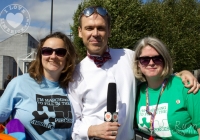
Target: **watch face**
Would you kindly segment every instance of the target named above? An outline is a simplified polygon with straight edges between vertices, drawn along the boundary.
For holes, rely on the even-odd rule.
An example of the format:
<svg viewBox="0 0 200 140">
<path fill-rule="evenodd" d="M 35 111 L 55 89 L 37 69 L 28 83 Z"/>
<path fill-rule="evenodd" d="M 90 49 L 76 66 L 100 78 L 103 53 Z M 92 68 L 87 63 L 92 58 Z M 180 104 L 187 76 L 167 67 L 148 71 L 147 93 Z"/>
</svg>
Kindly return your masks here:
<svg viewBox="0 0 200 140">
<path fill-rule="evenodd" d="M 104 117 L 106 122 L 110 122 L 112 118 L 112 114 L 109 112 L 105 112 L 105 113 Z"/>
</svg>

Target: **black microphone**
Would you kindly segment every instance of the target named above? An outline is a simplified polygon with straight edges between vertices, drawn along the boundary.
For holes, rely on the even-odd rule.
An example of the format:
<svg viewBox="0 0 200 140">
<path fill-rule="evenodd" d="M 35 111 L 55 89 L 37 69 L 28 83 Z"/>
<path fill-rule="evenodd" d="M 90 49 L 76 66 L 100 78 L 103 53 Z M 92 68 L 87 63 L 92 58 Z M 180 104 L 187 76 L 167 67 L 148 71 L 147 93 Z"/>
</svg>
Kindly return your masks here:
<svg viewBox="0 0 200 140">
<path fill-rule="evenodd" d="M 116 105 L 117 99 L 116 92 L 117 94 L 116 89 L 116 83 L 110 83 L 108 84 L 107 97 L 107 112 L 105 112 L 104 117 L 104 121 L 109 122 L 118 122 L 118 113 L 116 111 Z"/>
</svg>

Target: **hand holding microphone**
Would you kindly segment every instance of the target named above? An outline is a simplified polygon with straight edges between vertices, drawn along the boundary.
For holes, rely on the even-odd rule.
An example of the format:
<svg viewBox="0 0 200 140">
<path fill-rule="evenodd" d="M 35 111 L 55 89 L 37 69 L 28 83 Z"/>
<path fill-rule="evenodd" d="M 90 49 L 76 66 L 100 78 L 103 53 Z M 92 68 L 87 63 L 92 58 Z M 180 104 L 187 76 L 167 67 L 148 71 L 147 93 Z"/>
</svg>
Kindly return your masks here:
<svg viewBox="0 0 200 140">
<path fill-rule="evenodd" d="M 116 91 L 116 83 L 110 83 L 108 84 L 107 99 L 107 112 L 105 112 L 104 117 L 104 121 L 109 122 L 118 122 L 118 112 L 116 112 L 116 104 L 117 100 Z"/>
<path fill-rule="evenodd" d="M 107 122 L 118 122 L 118 112 L 116 112 L 117 96 L 117 90 L 116 83 L 110 83 L 108 84 L 107 99 L 107 110 L 104 115 L 104 121 Z M 111 134 L 111 136 L 116 136 L 118 131 L 110 130 Z"/>
<path fill-rule="evenodd" d="M 117 94 L 116 94 L 117 92 L 116 87 L 116 83 L 110 83 L 108 84 L 107 97 L 107 111 L 105 111 L 104 116 L 104 120 L 105 122 L 101 124 L 97 125 L 90 126 L 88 131 L 88 135 L 92 137 L 95 137 L 95 139 L 114 140 L 116 139 L 118 131 L 118 129 L 120 126 L 120 124 L 118 122 L 118 112 L 116 112 Z"/>
</svg>

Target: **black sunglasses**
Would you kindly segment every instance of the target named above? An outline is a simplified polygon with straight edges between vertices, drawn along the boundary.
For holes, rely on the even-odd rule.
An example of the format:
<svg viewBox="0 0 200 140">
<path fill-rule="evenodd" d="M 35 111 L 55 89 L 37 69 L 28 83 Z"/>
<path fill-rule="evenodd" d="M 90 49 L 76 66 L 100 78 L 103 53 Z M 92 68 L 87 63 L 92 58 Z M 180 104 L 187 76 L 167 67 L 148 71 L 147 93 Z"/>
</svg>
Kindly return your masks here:
<svg viewBox="0 0 200 140">
<path fill-rule="evenodd" d="M 160 55 L 157 56 L 149 57 L 148 56 L 142 57 L 138 57 L 137 60 L 139 60 L 140 64 L 144 66 L 147 66 L 150 62 L 151 59 L 154 63 L 154 64 L 159 65 L 163 63 L 163 57 Z"/>
<path fill-rule="evenodd" d="M 85 9 L 84 9 L 82 13 L 83 14 L 87 17 L 91 16 L 95 11 L 100 15 L 103 16 L 107 15 L 108 13 L 106 9 L 102 7 L 89 7 Z"/>
<path fill-rule="evenodd" d="M 42 55 L 47 56 L 52 55 L 52 54 L 55 50 L 55 54 L 58 56 L 63 57 L 66 55 L 67 50 L 65 48 L 61 48 L 53 49 L 49 47 L 43 47 L 41 51 Z"/>
</svg>

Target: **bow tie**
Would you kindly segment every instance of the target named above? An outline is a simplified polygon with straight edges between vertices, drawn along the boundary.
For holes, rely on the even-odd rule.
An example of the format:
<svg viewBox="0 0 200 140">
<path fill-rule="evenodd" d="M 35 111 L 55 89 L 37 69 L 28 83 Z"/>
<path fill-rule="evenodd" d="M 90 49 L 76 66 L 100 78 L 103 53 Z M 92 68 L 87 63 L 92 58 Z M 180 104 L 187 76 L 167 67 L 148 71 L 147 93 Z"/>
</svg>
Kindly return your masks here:
<svg viewBox="0 0 200 140">
<path fill-rule="evenodd" d="M 111 59 L 111 56 L 109 52 L 105 52 L 102 56 L 93 56 L 89 54 L 87 54 L 88 57 L 92 60 L 93 60 L 97 67 L 99 67 L 103 66 L 103 64 L 107 61 Z"/>
</svg>

